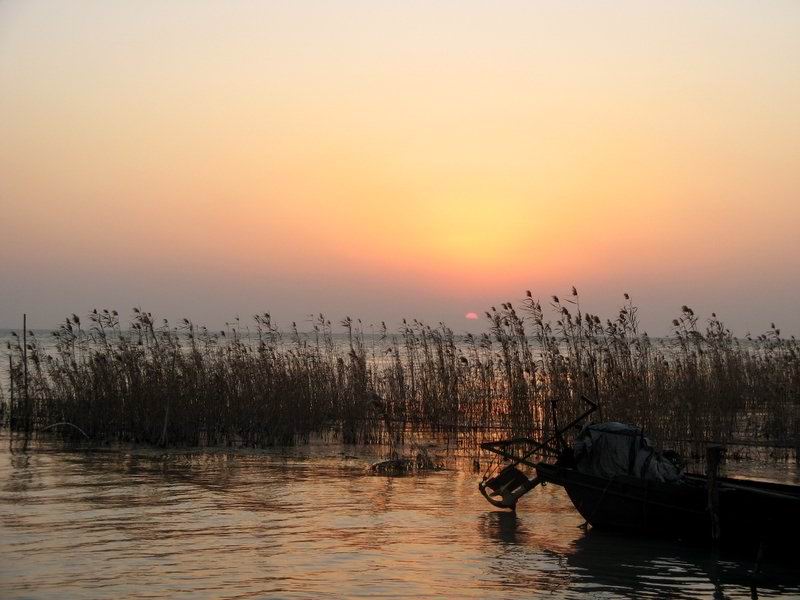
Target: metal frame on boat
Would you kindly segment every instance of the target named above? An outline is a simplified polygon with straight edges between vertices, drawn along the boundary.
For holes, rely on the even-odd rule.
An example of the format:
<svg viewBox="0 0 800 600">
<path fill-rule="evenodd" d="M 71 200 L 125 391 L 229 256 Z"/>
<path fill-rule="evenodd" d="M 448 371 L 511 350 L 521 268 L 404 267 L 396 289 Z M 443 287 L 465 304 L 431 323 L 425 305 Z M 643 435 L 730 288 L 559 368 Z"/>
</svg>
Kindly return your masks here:
<svg viewBox="0 0 800 600">
<path fill-rule="evenodd" d="M 495 475 L 480 482 L 479 490 L 493 506 L 514 510 L 520 498 L 540 484 L 552 483 L 563 487 L 578 512 L 592 527 L 647 535 L 697 541 L 715 542 L 720 545 L 788 551 L 800 557 L 796 547 L 800 539 L 800 486 L 718 477 L 715 470 L 707 475 L 685 474 L 676 482 L 655 481 L 631 474 L 602 477 L 579 470 L 572 448 L 563 439 L 564 432 L 577 426 L 598 409 L 597 405 L 584 397 L 590 408 L 562 429 L 555 427 L 553 437 L 541 442 L 527 437 L 482 443 L 481 448 L 511 461 Z M 534 470 L 532 478 L 518 468 L 522 465 Z M 554 458 L 550 462 L 533 458 Z"/>
</svg>

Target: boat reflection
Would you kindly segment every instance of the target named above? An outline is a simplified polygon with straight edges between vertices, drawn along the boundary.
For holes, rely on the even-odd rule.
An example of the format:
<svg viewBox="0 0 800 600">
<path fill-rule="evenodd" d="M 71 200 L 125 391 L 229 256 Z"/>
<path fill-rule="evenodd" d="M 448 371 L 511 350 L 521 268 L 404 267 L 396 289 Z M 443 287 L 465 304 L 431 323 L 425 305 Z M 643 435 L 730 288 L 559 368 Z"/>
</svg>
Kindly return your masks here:
<svg viewBox="0 0 800 600">
<path fill-rule="evenodd" d="M 759 597 L 759 593 L 771 595 L 778 593 L 798 593 L 796 570 L 791 564 L 760 564 L 758 575 L 753 576 L 755 561 L 742 557 L 719 557 L 707 548 L 689 547 L 673 543 L 626 536 L 594 530 L 590 530 L 574 542 L 573 548 L 565 557 L 574 577 L 573 586 L 588 593 L 596 591 L 613 592 L 615 596 L 630 598 L 692 598 L 703 597 L 724 598 Z"/>
<path fill-rule="evenodd" d="M 689 547 L 671 542 L 634 537 L 594 530 L 585 532 L 580 529 L 553 536 L 540 515 L 526 513 L 521 516 L 513 512 L 491 511 L 481 517 L 479 532 L 496 545 L 498 551 L 492 555 L 489 566 L 494 576 L 503 578 L 505 587 L 544 590 L 557 590 L 563 597 L 676 598 L 712 598 L 716 599 L 753 598 L 778 595 L 794 596 L 800 594 L 795 564 L 763 563 L 757 575 L 753 575 L 755 562 L 744 557 L 715 556 L 710 550 L 700 547 Z"/>
</svg>

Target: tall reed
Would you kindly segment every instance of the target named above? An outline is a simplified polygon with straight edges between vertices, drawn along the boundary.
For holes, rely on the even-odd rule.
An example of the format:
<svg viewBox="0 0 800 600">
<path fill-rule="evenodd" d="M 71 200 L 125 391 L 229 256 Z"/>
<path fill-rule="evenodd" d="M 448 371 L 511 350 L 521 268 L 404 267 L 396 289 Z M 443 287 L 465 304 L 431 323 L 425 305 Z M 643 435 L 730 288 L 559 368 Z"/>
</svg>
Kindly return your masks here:
<svg viewBox="0 0 800 600">
<path fill-rule="evenodd" d="M 366 335 L 361 322 L 347 317 L 338 324 L 345 335 L 335 336 L 331 322 L 320 314 L 306 335 L 293 324 L 286 333 L 279 331 L 268 312 L 243 325 L 238 319 L 215 333 L 184 318 L 178 325 L 156 321 L 150 313 L 135 308 L 130 323 L 123 327 L 117 311 L 92 311 L 86 323 L 74 314 L 54 331 L 55 347 L 48 349 L 29 331 L 27 403 L 23 403 L 23 346 L 18 335 L 10 345 L 12 394 L 4 392 L 6 421 L 13 431 L 40 430 L 59 422 L 71 425 L 49 429 L 66 438 L 87 436 L 96 443 L 116 441 L 165 445 L 266 445 L 300 443 L 315 435 L 333 435 L 348 443 L 403 442 L 407 436 L 423 432 L 468 442 L 488 436 L 541 434 L 557 421 L 564 423 L 581 411 L 582 394 L 599 400 L 603 418 L 636 423 L 652 436 L 687 449 L 707 441 L 790 445 L 800 443 L 800 347 L 795 337 L 785 338 L 774 325 L 763 335 L 738 340 L 713 313 L 703 326 L 689 307 L 683 307 L 668 338 L 655 340 L 639 329 L 638 309 L 628 297 L 613 319 L 583 312 L 576 289 L 563 299 L 554 296 L 543 306 L 529 291 L 518 307 L 506 302 L 486 312 L 488 328 L 484 334 L 458 336 L 447 326 L 408 321 L 394 334 L 382 323 L 375 334 Z"/>
</svg>

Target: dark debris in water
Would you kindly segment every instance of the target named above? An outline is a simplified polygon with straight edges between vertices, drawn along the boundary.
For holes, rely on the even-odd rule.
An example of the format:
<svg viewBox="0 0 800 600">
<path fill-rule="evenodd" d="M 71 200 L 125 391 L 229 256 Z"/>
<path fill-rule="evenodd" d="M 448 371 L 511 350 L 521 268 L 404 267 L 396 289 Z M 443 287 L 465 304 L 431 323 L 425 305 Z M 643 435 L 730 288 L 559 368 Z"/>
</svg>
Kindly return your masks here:
<svg viewBox="0 0 800 600">
<path fill-rule="evenodd" d="M 435 471 L 440 471 L 444 469 L 444 465 L 431 457 L 426 450 L 420 449 L 413 457 L 400 457 L 394 456 L 387 460 L 381 461 L 371 465 L 370 470 L 373 474 L 390 476 L 394 476 Z"/>
</svg>

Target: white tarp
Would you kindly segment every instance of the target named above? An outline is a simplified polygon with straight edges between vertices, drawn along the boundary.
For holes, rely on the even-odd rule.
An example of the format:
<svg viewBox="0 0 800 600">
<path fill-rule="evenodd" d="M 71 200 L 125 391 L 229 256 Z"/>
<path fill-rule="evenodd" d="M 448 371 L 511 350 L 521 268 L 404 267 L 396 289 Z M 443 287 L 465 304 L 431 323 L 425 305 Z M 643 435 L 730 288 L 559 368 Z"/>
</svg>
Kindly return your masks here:
<svg viewBox="0 0 800 600">
<path fill-rule="evenodd" d="M 627 475 L 644 479 L 665 482 L 676 482 L 682 477 L 682 469 L 671 460 L 655 450 L 639 428 L 618 422 L 608 422 L 585 426 L 579 434 L 574 447 L 574 453 L 578 471 L 584 473 L 607 478 L 619 475 Z"/>
</svg>

